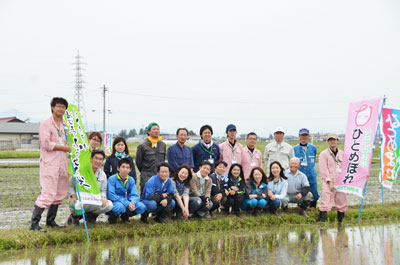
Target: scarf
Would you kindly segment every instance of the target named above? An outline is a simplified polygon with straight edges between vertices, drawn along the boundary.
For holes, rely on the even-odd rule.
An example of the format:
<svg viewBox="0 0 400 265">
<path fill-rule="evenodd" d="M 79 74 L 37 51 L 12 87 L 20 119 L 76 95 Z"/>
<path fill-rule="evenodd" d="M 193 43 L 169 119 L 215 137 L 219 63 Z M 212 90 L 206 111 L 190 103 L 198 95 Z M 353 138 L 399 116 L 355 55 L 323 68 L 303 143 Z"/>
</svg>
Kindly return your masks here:
<svg viewBox="0 0 400 265">
<path fill-rule="evenodd" d="M 149 136 L 148 139 L 152 144 L 152 148 L 155 148 L 156 144 L 163 139 L 162 138 L 160 135 L 156 140 L 155 140 Z"/>
<path fill-rule="evenodd" d="M 183 190 L 183 189 L 185 186 L 185 182 L 181 183 L 180 182 L 179 180 L 176 180 L 176 186 L 178 190 Z"/>
<path fill-rule="evenodd" d="M 205 140 L 201 140 L 201 141 L 203 145 L 204 146 L 208 149 L 210 149 L 212 147 L 213 143 L 212 139 L 209 144 L 208 142 L 208 144 L 203 141 Z"/>
<path fill-rule="evenodd" d="M 115 153 L 115 157 L 123 159 L 121 158 L 125 158 L 130 156 L 126 154 L 125 151 L 121 153 L 120 153 L 116 151 Z"/>
</svg>

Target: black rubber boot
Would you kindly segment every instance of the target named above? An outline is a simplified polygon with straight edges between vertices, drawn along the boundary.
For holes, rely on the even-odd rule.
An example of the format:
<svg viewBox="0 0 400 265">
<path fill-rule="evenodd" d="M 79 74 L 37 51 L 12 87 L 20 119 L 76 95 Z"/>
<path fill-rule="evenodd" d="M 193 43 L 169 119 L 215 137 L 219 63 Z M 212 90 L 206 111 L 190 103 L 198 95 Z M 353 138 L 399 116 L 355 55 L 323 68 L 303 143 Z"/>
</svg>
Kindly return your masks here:
<svg viewBox="0 0 400 265">
<path fill-rule="evenodd" d="M 343 212 L 339 212 L 338 210 L 337 214 L 338 222 L 340 222 L 340 224 L 343 220 L 345 213 Z"/>
<path fill-rule="evenodd" d="M 163 219 L 167 222 L 171 222 L 172 220 L 172 210 L 174 210 L 167 207 L 165 207 L 163 211 Z"/>
<path fill-rule="evenodd" d="M 319 217 L 319 221 L 322 222 L 326 222 L 327 220 L 327 212 L 325 211 L 320 211 Z"/>
<path fill-rule="evenodd" d="M 80 215 L 76 217 L 75 218 L 72 214 L 68 217 L 67 222 L 67 224 L 70 225 L 79 226 L 79 222 L 81 218 L 82 220 L 82 215 Z"/>
<path fill-rule="evenodd" d="M 57 213 L 59 205 L 54 205 L 54 204 L 50 206 L 47 213 L 46 223 L 46 227 L 47 226 L 55 228 L 65 228 L 65 226 L 61 226 L 56 223 L 55 220 Z"/>
<path fill-rule="evenodd" d="M 44 210 L 44 208 L 41 208 L 35 204 L 31 219 L 31 225 L 30 230 L 32 230 L 42 232 L 47 232 L 45 229 L 41 228 L 39 224 L 41 217 L 42 214 Z"/>
<path fill-rule="evenodd" d="M 95 225 L 96 223 L 96 222 L 98 215 L 91 213 L 86 214 L 85 212 L 86 221 L 90 224 L 91 224 Z"/>
<path fill-rule="evenodd" d="M 131 222 L 129 220 L 129 214 L 130 213 L 126 212 L 122 214 L 121 213 L 120 217 L 123 223 L 127 223 Z"/>
<path fill-rule="evenodd" d="M 176 214 L 176 219 L 179 220 L 184 220 L 183 214 L 182 211 L 177 211 Z"/>
<path fill-rule="evenodd" d="M 309 216 L 306 211 L 306 208 L 300 208 L 299 214 L 307 218 L 309 217 Z"/>
<path fill-rule="evenodd" d="M 145 212 L 141 214 L 140 222 L 146 224 L 148 224 L 148 218 L 147 220 L 149 213 L 150 212 L 146 211 Z"/>
<path fill-rule="evenodd" d="M 253 216 L 258 217 L 259 215 L 259 211 L 261 211 L 261 208 L 259 207 L 255 207 L 254 211 L 253 212 Z"/>
<path fill-rule="evenodd" d="M 115 215 L 111 212 L 109 215 L 108 219 L 108 223 L 111 225 L 116 224 L 117 222 L 117 215 Z"/>
<path fill-rule="evenodd" d="M 162 210 L 158 212 L 157 213 L 155 218 L 154 219 L 156 222 L 161 223 L 163 222 L 163 217 L 165 209 Z"/>
<path fill-rule="evenodd" d="M 146 211 L 145 212 L 141 214 L 140 222 L 146 224 L 148 224 L 148 217 L 149 213 L 150 212 Z"/>
<path fill-rule="evenodd" d="M 229 215 L 230 211 L 230 206 L 225 206 L 224 210 L 223 208 L 223 212 L 225 215 Z"/>
<path fill-rule="evenodd" d="M 126 212 L 122 214 L 121 213 L 121 217 L 120 215 L 122 221 L 125 223 L 129 222 L 129 218 L 135 215 L 136 213 L 133 211 L 128 211 L 130 212 Z"/>
<path fill-rule="evenodd" d="M 240 205 L 239 201 L 235 201 L 235 203 L 233 207 L 233 211 L 236 216 L 240 218 L 241 216 L 240 209 Z"/>
<path fill-rule="evenodd" d="M 281 217 L 277 212 L 277 208 L 272 208 L 271 206 L 270 211 L 270 212 L 278 218 L 282 218 Z"/>
<path fill-rule="evenodd" d="M 250 207 L 248 206 L 246 213 L 246 214 L 250 216 L 251 215 L 252 215 L 255 209 L 255 207 Z"/>
</svg>

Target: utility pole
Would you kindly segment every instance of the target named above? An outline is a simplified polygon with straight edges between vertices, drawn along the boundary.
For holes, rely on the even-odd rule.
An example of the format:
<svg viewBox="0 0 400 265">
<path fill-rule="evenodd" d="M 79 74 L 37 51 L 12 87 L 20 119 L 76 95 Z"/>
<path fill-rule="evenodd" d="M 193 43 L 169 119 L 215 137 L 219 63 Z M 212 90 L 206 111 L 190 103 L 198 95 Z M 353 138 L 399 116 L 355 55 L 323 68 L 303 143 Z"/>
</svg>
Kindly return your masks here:
<svg viewBox="0 0 400 265">
<path fill-rule="evenodd" d="M 103 90 L 103 139 L 105 139 L 106 129 L 105 130 L 106 122 L 106 93 L 108 90 L 104 84 L 102 88 Z"/>
</svg>

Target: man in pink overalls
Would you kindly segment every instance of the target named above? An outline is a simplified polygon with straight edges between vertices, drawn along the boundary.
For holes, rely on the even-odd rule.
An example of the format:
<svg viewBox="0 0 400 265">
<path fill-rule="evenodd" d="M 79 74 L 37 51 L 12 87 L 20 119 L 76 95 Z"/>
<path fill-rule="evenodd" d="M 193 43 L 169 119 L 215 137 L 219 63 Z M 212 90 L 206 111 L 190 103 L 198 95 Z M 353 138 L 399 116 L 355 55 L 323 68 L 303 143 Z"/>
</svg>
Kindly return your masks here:
<svg viewBox="0 0 400 265">
<path fill-rule="evenodd" d="M 321 152 L 319 158 L 319 168 L 320 174 L 322 178 L 322 184 L 321 203 L 319 208 L 320 212 L 320 221 L 324 223 L 327 219 L 327 212 L 331 211 L 333 202 L 334 201 L 337 209 L 337 213 L 338 221 L 341 222 L 343 221 L 345 211 L 348 209 L 347 196 L 344 192 L 338 192 L 334 191 L 334 185 L 338 176 L 341 171 L 341 166 L 343 159 L 344 151 L 337 149 L 338 140 L 339 140 L 336 134 L 328 134 L 328 140 L 329 148 Z"/>
<path fill-rule="evenodd" d="M 66 141 L 64 130 L 64 124 L 63 116 L 68 106 L 68 102 L 63 98 L 54 97 L 51 102 L 51 106 L 52 116 L 46 120 L 40 123 L 39 130 L 40 152 L 40 177 L 41 193 L 36 200 L 31 220 L 31 225 L 30 229 L 42 232 L 47 231 L 39 226 L 41 216 L 45 208 L 48 208 L 46 226 L 60 228 L 60 226 L 55 221 L 57 213 L 58 207 L 66 196 L 68 192 L 68 154 L 71 150 Z"/>
</svg>

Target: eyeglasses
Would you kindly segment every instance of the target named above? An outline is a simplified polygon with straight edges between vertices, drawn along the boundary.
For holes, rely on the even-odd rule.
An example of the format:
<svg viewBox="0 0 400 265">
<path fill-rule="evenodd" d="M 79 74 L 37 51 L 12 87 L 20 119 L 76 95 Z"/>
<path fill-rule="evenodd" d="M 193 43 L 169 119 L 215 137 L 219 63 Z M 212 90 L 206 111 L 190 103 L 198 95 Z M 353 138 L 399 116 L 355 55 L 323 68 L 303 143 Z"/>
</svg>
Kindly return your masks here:
<svg viewBox="0 0 400 265">
<path fill-rule="evenodd" d="M 91 141 L 94 141 L 100 143 L 100 140 L 96 138 L 92 138 Z"/>
</svg>

